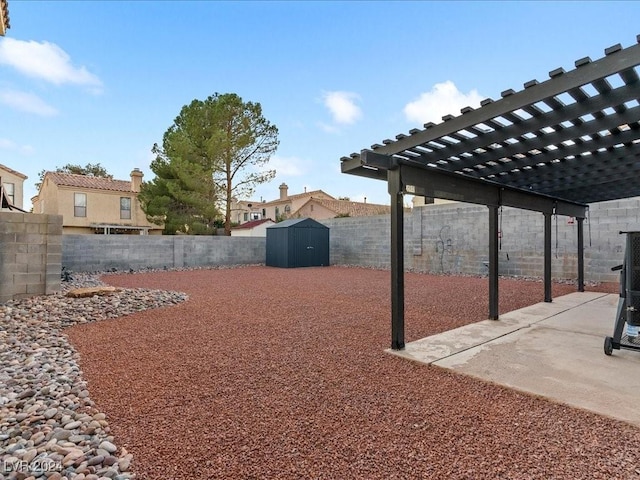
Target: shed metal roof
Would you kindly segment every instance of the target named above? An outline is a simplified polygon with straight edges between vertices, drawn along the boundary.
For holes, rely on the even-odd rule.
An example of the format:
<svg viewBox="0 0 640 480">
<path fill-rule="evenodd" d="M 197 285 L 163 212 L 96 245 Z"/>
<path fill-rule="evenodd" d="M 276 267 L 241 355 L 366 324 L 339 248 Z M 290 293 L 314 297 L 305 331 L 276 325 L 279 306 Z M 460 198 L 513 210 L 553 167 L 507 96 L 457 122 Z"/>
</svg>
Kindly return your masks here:
<svg viewBox="0 0 640 480">
<path fill-rule="evenodd" d="M 283 221 L 267 227 L 267 230 L 273 229 L 286 228 L 318 228 L 327 229 L 330 228 L 317 221 L 313 219 L 309 218 L 297 218 Z"/>
<path fill-rule="evenodd" d="M 561 68 L 551 71 L 547 81 L 530 80 L 521 91 L 503 90 L 500 100 L 485 99 L 477 110 L 466 106 L 457 117 L 447 115 L 440 124 L 427 123 L 422 129 L 415 129 L 370 147 L 373 152 L 365 150 L 340 159 L 343 172 L 387 181 L 387 171 L 400 164 L 424 170 L 427 177 L 432 172 L 458 175 L 464 178 L 528 193 L 583 204 L 640 195 L 640 181 L 635 181 L 640 171 L 640 34 L 636 39 L 638 44 L 625 48 L 618 44 L 605 50 L 605 56 L 595 62 L 587 57 L 575 61 L 575 69 L 568 72 Z"/>
</svg>

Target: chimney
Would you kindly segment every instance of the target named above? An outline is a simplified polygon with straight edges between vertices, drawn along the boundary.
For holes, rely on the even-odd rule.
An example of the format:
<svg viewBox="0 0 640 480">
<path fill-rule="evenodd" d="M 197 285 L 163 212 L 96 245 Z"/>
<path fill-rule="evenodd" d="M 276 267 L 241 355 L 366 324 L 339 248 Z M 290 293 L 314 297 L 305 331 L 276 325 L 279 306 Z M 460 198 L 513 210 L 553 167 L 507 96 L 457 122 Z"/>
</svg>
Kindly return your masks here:
<svg viewBox="0 0 640 480">
<path fill-rule="evenodd" d="M 279 186 L 280 194 L 280 200 L 286 200 L 288 197 L 288 186 L 284 183 L 283 183 Z"/>
<path fill-rule="evenodd" d="M 131 191 L 136 193 L 140 192 L 143 175 L 143 174 L 138 168 L 134 168 L 130 175 L 131 175 Z"/>
</svg>

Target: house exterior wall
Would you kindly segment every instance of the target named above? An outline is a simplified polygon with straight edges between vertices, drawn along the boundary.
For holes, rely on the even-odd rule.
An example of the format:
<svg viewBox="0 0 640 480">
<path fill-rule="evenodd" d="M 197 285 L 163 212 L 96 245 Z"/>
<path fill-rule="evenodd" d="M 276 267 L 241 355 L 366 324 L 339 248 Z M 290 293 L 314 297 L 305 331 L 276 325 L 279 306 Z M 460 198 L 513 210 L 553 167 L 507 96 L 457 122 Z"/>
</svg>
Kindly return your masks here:
<svg viewBox="0 0 640 480">
<path fill-rule="evenodd" d="M 50 179 L 45 178 L 38 195 L 32 198 L 33 208 L 33 213 L 50 214 L 60 215 L 60 209 L 58 205 L 58 188 Z"/>
<path fill-rule="evenodd" d="M 149 234 L 161 234 L 162 226 L 156 225 L 147 220 L 138 200 L 136 192 L 97 190 L 65 186 L 60 186 L 47 178 L 38 196 L 34 200 L 34 212 L 53 214 L 59 214 L 63 216 L 63 234 L 95 233 L 95 225 L 100 224 L 106 224 L 149 228 Z M 75 193 L 86 193 L 86 217 L 75 216 Z M 130 219 L 122 219 L 120 213 L 120 199 L 123 197 L 131 199 Z"/>
<path fill-rule="evenodd" d="M 322 220 L 337 217 L 335 212 L 312 200 L 305 204 L 298 210 L 297 209 L 295 217 L 306 218 L 304 217 L 312 218 L 316 220 Z"/>
<path fill-rule="evenodd" d="M 17 175 L 13 172 L 8 171 L 0 166 L 0 178 L 3 185 L 8 183 L 13 184 L 14 188 L 14 206 L 24 210 L 23 195 L 24 195 L 23 191 L 24 177 Z"/>
<path fill-rule="evenodd" d="M 239 224 L 245 223 L 252 220 L 267 219 L 274 220 L 292 218 L 291 215 L 304 205 L 310 198 L 329 199 L 334 198 L 320 191 L 314 191 L 307 194 L 296 194 L 283 199 L 266 202 L 237 201 L 232 204 L 232 221 Z M 334 214 L 328 217 L 323 218 L 331 218 L 336 215 Z M 246 212 L 248 219 L 243 218 Z M 256 218 L 252 218 L 251 214 L 255 214 Z M 311 216 L 313 219 L 318 217 Z M 251 207 L 247 206 L 251 203 Z"/>
</svg>

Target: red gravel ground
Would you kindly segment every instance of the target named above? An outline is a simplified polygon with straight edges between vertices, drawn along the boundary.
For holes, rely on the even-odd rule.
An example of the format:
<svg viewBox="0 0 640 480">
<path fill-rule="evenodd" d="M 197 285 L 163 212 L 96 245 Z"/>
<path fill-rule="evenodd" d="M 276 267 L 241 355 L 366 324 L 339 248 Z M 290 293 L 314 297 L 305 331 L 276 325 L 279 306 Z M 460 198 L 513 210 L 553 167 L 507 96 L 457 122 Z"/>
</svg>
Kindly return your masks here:
<svg viewBox="0 0 640 480">
<path fill-rule="evenodd" d="M 107 414 L 117 441 L 134 455 L 134 469 L 140 479 L 307 479 L 400 479 L 423 478 L 452 479 L 640 479 L 640 430 L 630 425 L 434 367 L 428 367 L 383 353 L 390 343 L 389 271 L 338 267 L 299 269 L 251 267 L 227 270 L 208 270 L 109 276 L 104 279 L 111 285 L 185 291 L 191 299 L 181 305 L 75 327 L 67 332 L 81 355 L 81 363 L 93 400 Z M 406 320 L 408 341 L 487 318 L 487 279 L 406 274 Z M 502 313 L 542 300 L 543 283 L 500 279 Z M 572 285 L 553 285 L 554 297 L 576 290 Z M 604 290 L 617 292 L 616 285 L 606 285 Z"/>
</svg>

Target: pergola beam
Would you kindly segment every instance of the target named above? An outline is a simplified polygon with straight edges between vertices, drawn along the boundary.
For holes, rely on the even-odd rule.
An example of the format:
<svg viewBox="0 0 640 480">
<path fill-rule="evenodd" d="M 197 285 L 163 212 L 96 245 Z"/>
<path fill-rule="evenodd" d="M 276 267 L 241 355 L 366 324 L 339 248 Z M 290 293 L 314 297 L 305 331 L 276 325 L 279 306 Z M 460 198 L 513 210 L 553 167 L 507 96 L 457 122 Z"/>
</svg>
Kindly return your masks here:
<svg viewBox="0 0 640 480">
<path fill-rule="evenodd" d="M 529 165 L 533 159 L 537 163 L 551 160 L 544 157 L 538 158 L 539 154 L 526 159 L 529 161 L 520 161 L 516 158 L 505 163 L 499 161 L 503 158 L 510 158 L 519 154 L 523 155 L 529 152 L 537 150 L 542 152 L 549 145 L 561 145 L 565 142 L 584 136 L 594 135 L 602 131 L 607 131 L 629 122 L 636 122 L 640 115 L 640 106 L 619 115 L 610 115 L 599 120 L 593 120 L 580 127 L 566 128 L 560 131 L 542 136 L 535 139 L 522 141 L 512 144 L 507 147 L 497 149 L 477 155 L 477 161 L 465 165 L 463 160 L 458 168 L 469 168 L 481 164 L 485 165 L 490 162 L 495 162 L 496 166 L 489 166 L 482 170 L 482 176 L 496 174 Z M 594 141 L 581 143 L 580 153 L 587 151 L 596 150 L 601 147 Z M 457 162 L 450 162 L 458 167 Z M 558 158 L 557 151 L 555 158 Z"/>
<path fill-rule="evenodd" d="M 360 156 L 361 161 L 374 168 L 381 170 L 400 169 L 402 192 L 420 196 L 444 199 L 484 205 L 505 206 L 545 213 L 553 213 L 584 218 L 586 214 L 587 205 L 574 202 L 568 202 L 560 199 L 506 186 L 495 182 L 491 182 L 460 174 L 423 166 L 408 160 L 400 159 L 368 150 L 364 150 Z"/>
<path fill-rule="evenodd" d="M 571 175 L 591 173 L 594 168 L 602 168 L 610 164 L 616 165 L 628 159 L 634 163 L 640 155 L 640 146 L 632 143 L 638 137 L 639 131 L 629 130 L 620 134 L 603 137 L 594 144 L 596 151 L 589 155 L 581 155 L 585 149 L 578 146 L 570 147 L 565 150 L 542 153 L 535 159 L 546 164 L 546 163 L 557 159 L 564 171 Z M 528 170 L 514 170 L 523 165 L 513 165 L 512 170 L 501 175 L 501 181 L 517 187 L 522 187 L 539 183 L 548 180 L 558 180 L 557 171 L 551 168 L 536 166 Z M 631 144 L 618 152 L 614 146 L 627 144 Z M 483 170 L 478 170 L 479 174 L 484 174 Z M 563 175 L 563 179 L 568 176 Z"/>
<path fill-rule="evenodd" d="M 638 111 L 634 109 L 621 115 L 608 115 L 580 125 L 559 128 L 558 124 L 578 118 L 597 110 L 621 104 L 637 97 L 637 93 L 625 87 L 620 87 L 621 92 L 614 96 L 601 96 L 589 99 L 582 104 L 578 103 L 566 107 L 566 109 L 550 111 L 542 116 L 534 117 L 472 139 L 438 150 L 421 154 L 425 162 L 434 162 L 441 159 L 444 153 L 448 158 L 466 153 L 473 154 L 468 158 L 448 162 L 457 169 L 472 168 L 479 164 L 483 164 L 537 149 L 543 150 L 548 144 L 558 144 L 585 135 L 592 135 L 598 132 L 614 128 L 629 121 L 637 121 Z M 528 139 L 522 135 L 532 132 L 540 132 L 543 128 L 556 126 L 555 132 Z M 485 153 L 471 153 L 478 149 L 486 149 L 493 144 L 504 144 L 499 148 L 488 149 Z M 489 167 L 483 175 L 502 172 L 500 168 L 493 169 Z M 512 138 L 520 140 L 514 143 L 506 143 Z M 576 135 L 576 130 L 580 130 L 580 134 Z M 512 169 L 520 165 L 514 164 Z"/>
</svg>

